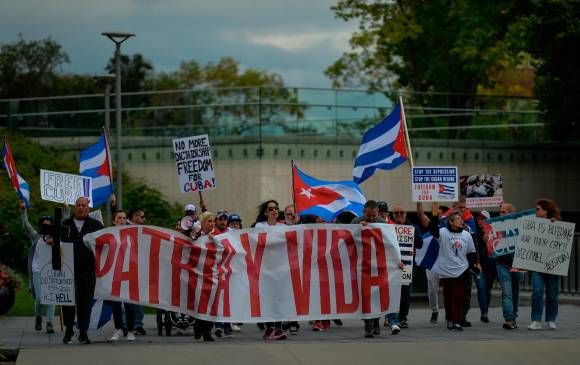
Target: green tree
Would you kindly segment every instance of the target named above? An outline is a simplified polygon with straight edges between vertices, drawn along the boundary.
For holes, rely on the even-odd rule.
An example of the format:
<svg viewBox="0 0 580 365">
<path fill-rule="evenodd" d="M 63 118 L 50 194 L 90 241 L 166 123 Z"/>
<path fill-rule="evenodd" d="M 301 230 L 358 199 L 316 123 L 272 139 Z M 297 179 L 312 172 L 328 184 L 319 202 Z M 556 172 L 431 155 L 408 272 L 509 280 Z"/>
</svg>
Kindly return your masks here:
<svg viewBox="0 0 580 365">
<path fill-rule="evenodd" d="M 50 38 L 46 38 L 39 40 L 26 41 L 21 36 L 18 42 L 0 44 L 0 98 L 19 98 L 43 96 L 51 95 L 55 84 L 58 80 L 57 73 L 57 69 L 64 64 L 69 63 L 69 57 L 62 49 L 61 45 Z"/>
<path fill-rule="evenodd" d="M 530 15 L 523 20 L 524 50 L 528 52 L 534 57 L 536 69 L 535 92 L 540 101 L 540 107 L 546 111 L 545 119 L 549 126 L 552 137 L 559 141 L 580 139 L 580 88 L 580 32 L 580 2 L 575 0 L 533 0 Z"/>
<path fill-rule="evenodd" d="M 520 62 L 520 55 L 512 50 L 510 43 L 511 26 L 522 10 L 518 0 L 496 1 L 440 0 L 425 1 L 419 0 L 377 1 L 353 0 L 341 0 L 332 8 L 338 18 L 347 21 L 358 21 L 358 29 L 350 39 L 351 49 L 325 71 L 326 75 L 332 79 L 335 86 L 365 85 L 372 90 L 386 90 L 393 92 L 400 88 L 417 93 L 414 100 L 415 104 L 456 108 L 474 108 L 476 101 L 476 93 L 480 85 L 487 88 L 493 87 L 494 80 L 490 75 Z M 469 124 L 470 116 L 450 118 L 449 125 Z M 435 94 L 426 96 L 426 92 L 450 93 L 443 96 Z"/>
<path fill-rule="evenodd" d="M 135 54 L 131 56 L 125 55 L 121 55 L 120 59 L 121 63 L 121 87 L 123 92 L 131 92 L 144 91 L 147 84 L 147 79 L 153 75 L 153 65 L 150 61 L 145 59 L 141 54 Z M 110 74 L 115 74 L 116 70 L 115 62 L 115 58 L 111 57 L 106 65 L 105 70 Z"/>
</svg>

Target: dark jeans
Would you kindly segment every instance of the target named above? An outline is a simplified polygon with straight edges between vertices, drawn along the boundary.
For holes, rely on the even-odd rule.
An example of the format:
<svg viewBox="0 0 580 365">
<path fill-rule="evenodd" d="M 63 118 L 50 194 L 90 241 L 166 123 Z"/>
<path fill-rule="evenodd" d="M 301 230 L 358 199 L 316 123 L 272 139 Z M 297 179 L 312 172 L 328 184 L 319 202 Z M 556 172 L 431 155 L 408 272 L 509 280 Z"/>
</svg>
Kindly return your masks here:
<svg viewBox="0 0 580 365">
<path fill-rule="evenodd" d="M 470 309 L 471 299 L 472 276 L 471 272 L 470 274 L 466 275 L 464 284 L 465 284 L 464 288 L 463 307 L 463 311 L 462 309 L 463 316 L 462 321 L 466 321 L 467 315 Z"/>
<path fill-rule="evenodd" d="M 123 318 L 123 306 L 125 310 L 126 329 L 129 331 L 133 331 L 135 327 L 134 328 L 135 318 L 135 314 L 134 305 L 130 303 L 124 303 L 115 301 L 111 301 L 112 308 L 113 314 L 113 318 L 115 326 L 115 329 L 119 329 L 123 328 L 124 323 Z"/>
<path fill-rule="evenodd" d="M 464 313 L 465 291 L 467 278 L 471 275 L 468 270 L 456 278 L 440 278 L 443 288 L 444 305 L 446 314 L 446 319 L 452 322 L 461 324 L 464 319 Z"/>
<path fill-rule="evenodd" d="M 491 259 L 493 266 L 488 266 L 481 268 L 484 270 L 479 274 L 474 276 L 474 280 L 477 288 L 478 296 L 478 301 L 480 310 L 482 316 L 487 315 L 491 299 L 491 289 L 493 284 L 497 277 L 497 272 L 496 267 L 495 260 Z"/>
<path fill-rule="evenodd" d="M 282 322 L 267 322 L 266 324 L 266 328 L 269 328 L 282 329 Z"/>
<path fill-rule="evenodd" d="M 96 279 L 94 272 L 80 272 L 75 274 L 75 294 L 76 306 L 62 306 L 64 325 L 68 328 L 72 329 L 74 325 L 75 313 L 75 307 L 79 327 L 81 335 L 87 333 L 89 326 Z"/>
<path fill-rule="evenodd" d="M 407 285 L 402 285 L 401 288 L 400 309 L 399 310 L 399 321 L 407 321 L 407 318 L 409 313 L 411 301 L 411 284 Z"/>
</svg>

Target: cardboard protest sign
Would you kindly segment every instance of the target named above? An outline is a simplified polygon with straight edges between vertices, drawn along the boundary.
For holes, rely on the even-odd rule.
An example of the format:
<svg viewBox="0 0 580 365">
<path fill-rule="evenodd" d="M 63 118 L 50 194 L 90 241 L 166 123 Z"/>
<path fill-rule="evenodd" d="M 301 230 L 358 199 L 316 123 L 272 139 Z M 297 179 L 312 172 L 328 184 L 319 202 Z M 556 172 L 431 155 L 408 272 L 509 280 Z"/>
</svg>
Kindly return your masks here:
<svg viewBox="0 0 580 365">
<path fill-rule="evenodd" d="M 401 260 L 405 266 L 403 270 L 401 283 L 404 285 L 408 285 L 412 282 L 413 264 L 414 235 L 415 227 L 407 225 L 395 225 L 395 231 L 397 239 L 401 254 Z"/>
<path fill-rule="evenodd" d="M 523 219 L 524 219 L 535 214 L 535 210 L 533 209 L 528 210 L 507 215 L 486 219 L 484 227 L 484 238 L 486 239 L 488 256 L 492 257 L 503 256 L 514 252 L 521 232 L 521 226 Z"/>
<path fill-rule="evenodd" d="M 412 196 L 413 202 L 453 202 L 458 201 L 458 172 L 457 167 L 451 166 L 432 166 L 428 167 L 414 167 L 412 170 Z"/>
<path fill-rule="evenodd" d="M 52 261 L 52 256 L 43 257 L 41 265 L 41 270 L 40 291 L 41 295 L 40 300 L 42 304 L 49 304 L 71 306 L 75 305 L 74 263 L 73 250 L 73 243 L 60 242 L 61 252 L 61 270 L 53 270 Z"/>
<path fill-rule="evenodd" d="M 100 209 L 98 210 L 96 210 L 88 213 L 89 217 L 97 220 L 101 223 L 104 224 L 103 219 L 102 213 Z"/>
<path fill-rule="evenodd" d="M 173 140 L 174 155 L 176 164 L 180 191 L 183 193 L 215 189 L 216 185 L 211 150 L 208 135 L 201 135 L 199 136 L 182 138 Z"/>
<path fill-rule="evenodd" d="M 95 253 L 96 265 L 95 298 L 143 304 L 147 306 L 193 315 L 197 318 L 220 322 L 261 322 L 347 318 L 375 318 L 398 311 L 400 302 L 401 274 L 398 264 L 401 258 L 393 225 L 377 224 L 362 225 L 307 224 L 291 226 L 279 226 L 228 231 L 213 238 L 202 237 L 194 241 L 177 231 L 153 226 L 116 226 L 85 235 L 84 240 Z"/>
<path fill-rule="evenodd" d="M 513 267 L 533 271 L 563 276 L 567 277 L 574 234 L 575 224 L 573 223 L 559 221 L 553 222 L 547 219 L 532 217 L 528 217 L 523 220 L 521 228 L 520 238 L 516 246 Z"/>
<path fill-rule="evenodd" d="M 65 204 L 74 205 L 76 201 L 79 197 L 85 197 L 89 199 L 89 207 L 93 207 L 92 190 L 92 179 L 89 177 L 40 169 L 40 180 L 41 198 L 44 200 Z"/>
<path fill-rule="evenodd" d="M 462 195 L 466 197 L 466 202 L 467 208 L 498 207 L 503 201 L 503 187 L 502 176 L 499 174 L 476 174 L 461 176 L 460 181 L 460 187 Z"/>
</svg>

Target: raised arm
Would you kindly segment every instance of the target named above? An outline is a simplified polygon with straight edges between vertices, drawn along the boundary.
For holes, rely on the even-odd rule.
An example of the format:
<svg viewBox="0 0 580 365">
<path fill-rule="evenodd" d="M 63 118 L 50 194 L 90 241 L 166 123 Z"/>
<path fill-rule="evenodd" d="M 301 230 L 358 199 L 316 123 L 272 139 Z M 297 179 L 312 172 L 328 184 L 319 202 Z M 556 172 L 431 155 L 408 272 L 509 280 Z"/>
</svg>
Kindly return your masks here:
<svg viewBox="0 0 580 365">
<path fill-rule="evenodd" d="M 430 219 L 428 218 L 424 212 L 423 206 L 421 202 L 418 202 L 417 205 L 417 211 L 419 219 L 419 222 L 421 226 L 421 228 L 425 229 L 426 228 L 429 226 Z"/>
<path fill-rule="evenodd" d="M 37 231 L 33 228 L 29 221 L 26 208 L 25 203 L 21 201 L 20 204 L 20 210 L 21 222 L 26 233 L 32 241 L 37 241 L 39 237 L 39 235 Z"/>
</svg>

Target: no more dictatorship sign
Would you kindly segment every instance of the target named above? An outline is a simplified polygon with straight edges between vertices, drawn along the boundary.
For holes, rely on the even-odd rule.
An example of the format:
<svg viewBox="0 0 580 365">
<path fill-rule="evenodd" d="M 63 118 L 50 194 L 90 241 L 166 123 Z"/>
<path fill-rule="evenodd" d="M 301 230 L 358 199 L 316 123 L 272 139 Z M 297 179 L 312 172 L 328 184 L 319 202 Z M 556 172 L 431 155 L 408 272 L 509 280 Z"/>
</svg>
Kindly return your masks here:
<svg viewBox="0 0 580 365">
<path fill-rule="evenodd" d="M 184 193 L 214 189 L 216 185 L 211 150 L 208 135 L 201 135 L 199 136 L 189 137 L 173 140 L 174 155 L 179 182 L 180 191 Z"/>
</svg>

